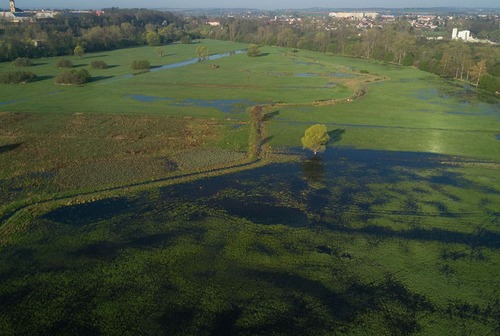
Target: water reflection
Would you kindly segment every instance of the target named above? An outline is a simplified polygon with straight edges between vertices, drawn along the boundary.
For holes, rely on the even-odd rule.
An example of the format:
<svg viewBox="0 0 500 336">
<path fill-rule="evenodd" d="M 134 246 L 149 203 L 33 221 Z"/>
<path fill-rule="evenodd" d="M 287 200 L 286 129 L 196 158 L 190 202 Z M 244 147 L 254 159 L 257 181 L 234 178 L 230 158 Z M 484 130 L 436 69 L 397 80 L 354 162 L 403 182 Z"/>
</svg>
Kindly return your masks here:
<svg viewBox="0 0 500 336">
<path fill-rule="evenodd" d="M 303 176 L 307 181 L 311 182 L 315 182 L 315 183 L 323 181 L 325 177 L 325 173 L 326 169 L 321 157 L 316 155 L 311 158 L 307 160 L 302 163 L 302 170 Z"/>
</svg>

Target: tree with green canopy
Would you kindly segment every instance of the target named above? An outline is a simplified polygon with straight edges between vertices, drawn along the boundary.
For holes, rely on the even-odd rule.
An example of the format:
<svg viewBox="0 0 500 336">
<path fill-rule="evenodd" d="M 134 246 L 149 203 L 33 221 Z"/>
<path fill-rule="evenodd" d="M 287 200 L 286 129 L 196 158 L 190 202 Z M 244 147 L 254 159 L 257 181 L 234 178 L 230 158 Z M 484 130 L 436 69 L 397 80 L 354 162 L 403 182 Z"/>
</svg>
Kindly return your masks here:
<svg viewBox="0 0 500 336">
<path fill-rule="evenodd" d="M 77 45 L 74 49 L 74 55 L 78 56 L 80 58 L 84 55 L 85 51 L 83 47 L 79 45 Z"/>
<path fill-rule="evenodd" d="M 328 135 L 326 126 L 321 124 L 316 124 L 306 129 L 305 133 L 301 140 L 304 149 L 308 149 L 312 150 L 315 156 L 318 152 L 322 152 L 326 149 L 326 145 L 330 139 L 330 136 Z"/>
<path fill-rule="evenodd" d="M 250 44 L 248 47 L 247 52 L 248 56 L 252 57 L 256 57 L 260 55 L 260 50 L 258 45 L 254 44 Z"/>
<path fill-rule="evenodd" d="M 198 46 L 196 49 L 197 55 L 198 53 L 198 58 L 200 61 L 208 59 L 209 53 L 208 47 L 206 46 Z"/>
</svg>

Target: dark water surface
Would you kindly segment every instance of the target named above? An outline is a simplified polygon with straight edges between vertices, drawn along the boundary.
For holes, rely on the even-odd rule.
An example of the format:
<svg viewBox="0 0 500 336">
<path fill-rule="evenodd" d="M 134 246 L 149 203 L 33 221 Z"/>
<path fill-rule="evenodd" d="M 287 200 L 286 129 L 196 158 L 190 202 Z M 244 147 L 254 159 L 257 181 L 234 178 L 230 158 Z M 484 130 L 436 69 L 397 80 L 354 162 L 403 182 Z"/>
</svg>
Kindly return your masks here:
<svg viewBox="0 0 500 336">
<path fill-rule="evenodd" d="M 277 163 L 255 169 L 152 190 L 138 194 L 57 208 L 33 221 L 17 239 L 0 250 L 0 334 L 157 335 L 411 335 L 430 330 L 438 323 L 440 330 L 454 330 L 457 324 L 465 334 L 471 328 L 487 332 L 495 329 L 495 310 L 487 304 L 473 306 L 463 297 L 448 300 L 442 288 L 450 288 L 450 299 L 457 295 L 453 290 L 467 293 L 480 302 L 482 293 L 492 293 L 496 281 L 492 274 L 500 245 L 500 236 L 495 229 L 499 215 L 491 212 L 500 190 L 495 186 L 473 182 L 454 168 L 462 159 L 433 154 L 331 148 L 316 158 L 304 153 L 301 162 Z M 479 202 L 468 194 L 479 194 L 481 205 L 470 207 L 468 202 Z M 428 323 L 420 316 L 432 316 L 432 323 Z M 481 280 L 477 276 L 477 270 L 482 270 Z"/>
</svg>

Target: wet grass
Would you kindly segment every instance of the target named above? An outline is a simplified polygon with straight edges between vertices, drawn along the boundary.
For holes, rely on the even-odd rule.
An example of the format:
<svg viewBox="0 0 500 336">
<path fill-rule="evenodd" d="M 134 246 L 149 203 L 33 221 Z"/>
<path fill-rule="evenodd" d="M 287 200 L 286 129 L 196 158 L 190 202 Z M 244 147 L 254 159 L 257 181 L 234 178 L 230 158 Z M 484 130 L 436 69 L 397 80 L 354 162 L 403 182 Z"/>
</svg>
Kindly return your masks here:
<svg viewBox="0 0 500 336">
<path fill-rule="evenodd" d="M 230 136 L 224 136 L 225 130 L 234 128 L 232 122 L 162 116 L 136 116 L 85 114 L 53 114 L 0 113 L 0 131 L 8 145 L 2 146 L 0 165 L 0 201 L 5 208 L 12 202 L 27 201 L 31 198 L 49 197 L 53 194 L 93 190 L 171 176 L 245 160 L 245 155 L 235 151 L 241 143 L 234 143 Z M 213 148 L 223 138 L 225 143 Z"/>
<path fill-rule="evenodd" d="M 1 86 L 8 99 L 0 100 L 0 153 L 0 202 L 3 210 L 60 196 L 58 200 L 22 208 L 0 229 L 0 335 L 32 334 L 127 335 L 487 335 L 498 332 L 499 301 L 498 288 L 500 187 L 498 142 L 499 116 L 498 101 L 483 102 L 462 86 L 453 85 L 415 69 L 304 51 L 293 53 L 284 48 L 263 47 L 267 57 L 255 58 L 238 55 L 179 68 L 131 76 L 130 64 L 133 59 L 148 59 L 154 67 L 194 58 L 196 45 L 165 46 L 167 57 L 159 58 L 153 48 L 137 48 L 86 56 L 74 63 L 84 67 L 97 57 L 114 66 L 90 72 L 102 79 L 83 87 L 57 87 L 50 82 L 57 72 L 51 59 L 33 68 L 44 80 L 29 85 Z M 263 142 L 268 158 L 277 162 L 256 169 L 179 184 L 175 181 L 162 188 L 115 189 L 93 194 L 94 190 L 167 178 L 244 162 L 251 128 L 245 108 L 254 103 L 265 103 Z M 326 123 L 332 140 L 327 152 L 312 160 L 296 147 L 306 127 L 316 123 Z M 240 49 L 244 45 L 206 40 L 212 53 Z M 361 85 L 368 86 L 368 93 L 360 99 L 346 102 Z M 0 64 L 0 72 L 8 71 L 10 64 Z M 75 198 L 62 196 L 90 192 Z M 293 162 L 277 163 L 278 158 Z"/>
<path fill-rule="evenodd" d="M 328 153 L 312 168 L 301 163 L 278 164 L 243 172 L 92 203 L 62 207 L 41 216 L 4 242 L 0 270 L 2 304 L 0 330 L 9 335 L 13 322 L 20 333 L 137 333 L 174 335 L 189 334 L 214 335 L 224 331 L 238 335 L 292 334 L 361 335 L 369 331 L 377 334 L 440 335 L 474 332 L 483 335 L 494 332 L 498 326 L 498 287 L 497 270 L 499 241 L 498 216 L 495 210 L 500 198 L 497 177 L 484 167 L 469 168 L 449 157 L 425 154 L 372 151 L 342 150 Z M 38 314 L 24 314 L 28 308 Z"/>
</svg>

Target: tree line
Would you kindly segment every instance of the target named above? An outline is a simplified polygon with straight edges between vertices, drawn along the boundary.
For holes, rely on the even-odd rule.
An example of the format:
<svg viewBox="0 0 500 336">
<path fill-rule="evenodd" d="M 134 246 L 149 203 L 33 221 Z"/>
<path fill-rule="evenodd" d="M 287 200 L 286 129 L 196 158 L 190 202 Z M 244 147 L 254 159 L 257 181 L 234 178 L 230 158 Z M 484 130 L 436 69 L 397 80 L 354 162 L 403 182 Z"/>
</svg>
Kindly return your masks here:
<svg viewBox="0 0 500 336">
<path fill-rule="evenodd" d="M 197 38 L 209 38 L 249 43 L 255 45 L 274 45 L 292 48 L 305 49 L 384 61 L 406 66 L 416 66 L 422 70 L 446 77 L 467 81 L 488 91 L 495 92 L 500 88 L 500 55 L 498 46 L 457 41 L 442 41 L 430 40 L 417 34 L 406 21 L 397 20 L 393 23 L 362 30 L 351 24 L 341 21 L 335 24 L 334 28 L 327 30 L 313 19 L 305 19 L 299 24 L 291 25 L 287 23 L 271 22 L 261 19 L 243 18 L 228 18 L 221 21 L 221 26 L 212 27 L 205 24 L 206 18 L 186 18 L 167 12 L 143 9 L 129 9 L 107 8 L 103 15 L 87 14 L 75 16 L 65 12 L 53 19 L 26 23 L 4 23 L 0 28 L 0 61 L 12 61 L 20 57 L 34 58 L 71 55 L 77 50 L 88 52 L 96 52 L 143 45 L 157 46 L 178 41 L 188 43 Z"/>
<path fill-rule="evenodd" d="M 78 45 L 87 52 L 103 51 L 148 44 L 155 45 L 178 41 L 187 36 L 191 38 L 199 38 L 194 31 L 189 32 L 189 25 L 182 17 L 166 12 L 143 9 L 127 9 L 109 8 L 104 10 L 104 15 L 88 14 L 75 15 L 70 13 L 63 13 L 52 19 L 47 19 L 34 22 L 13 23 L 0 21 L 0 61 L 12 61 L 20 57 L 35 58 L 71 55 Z"/>
<path fill-rule="evenodd" d="M 434 73 L 444 77 L 460 79 L 481 86 L 486 90 L 494 92 L 500 88 L 500 54 L 498 46 L 475 43 L 467 43 L 460 40 L 446 41 L 430 40 L 417 34 L 406 21 L 396 21 L 391 24 L 362 30 L 345 24 L 339 24 L 332 30 L 318 29 L 316 25 L 306 20 L 301 25 L 291 25 L 287 23 L 266 22 L 258 19 L 239 19 L 231 18 L 222 21 L 222 27 L 213 27 L 203 33 L 210 38 L 266 45 L 271 45 L 333 53 L 394 63 L 404 66 L 415 66 L 425 71 Z"/>
</svg>

